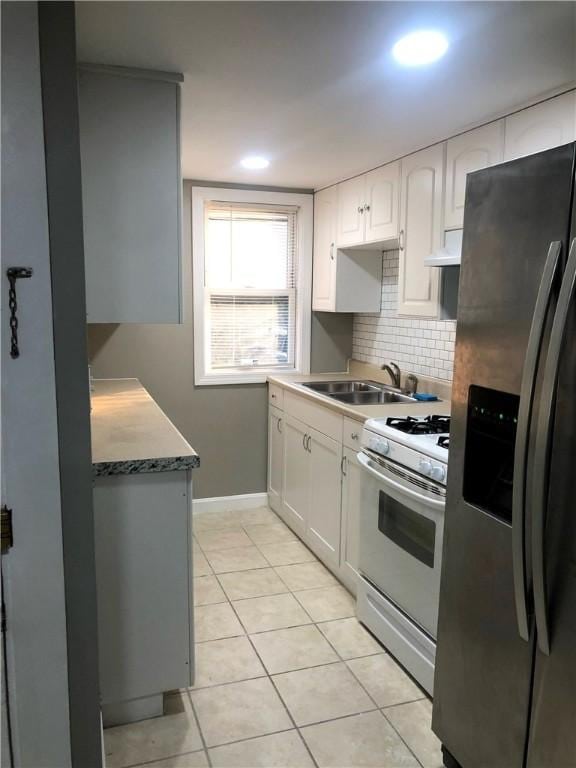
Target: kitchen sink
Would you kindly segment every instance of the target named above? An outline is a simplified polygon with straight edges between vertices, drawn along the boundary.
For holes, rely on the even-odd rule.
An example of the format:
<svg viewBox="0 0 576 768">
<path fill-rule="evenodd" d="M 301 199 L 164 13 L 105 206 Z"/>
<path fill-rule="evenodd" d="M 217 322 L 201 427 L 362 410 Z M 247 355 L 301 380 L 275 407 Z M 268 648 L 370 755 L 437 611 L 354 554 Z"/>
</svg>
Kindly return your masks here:
<svg viewBox="0 0 576 768">
<path fill-rule="evenodd" d="M 382 384 L 367 380 L 369 381 L 328 381 L 304 383 L 301 385 L 321 394 L 326 394 L 330 396 L 337 394 L 348 394 L 368 392 L 379 392 L 383 390 L 390 390 L 391 388 Z"/>
<path fill-rule="evenodd" d="M 302 386 L 318 393 L 347 404 L 358 405 L 396 403 L 410 403 L 417 402 L 413 397 L 404 394 L 398 389 L 376 382 L 367 380 L 359 381 L 328 381 L 303 383 Z"/>
<path fill-rule="evenodd" d="M 382 404 L 393 403 L 414 403 L 418 401 L 411 396 L 392 391 L 381 390 L 379 391 L 361 391 L 331 394 L 330 397 L 341 402 L 356 405 Z"/>
</svg>

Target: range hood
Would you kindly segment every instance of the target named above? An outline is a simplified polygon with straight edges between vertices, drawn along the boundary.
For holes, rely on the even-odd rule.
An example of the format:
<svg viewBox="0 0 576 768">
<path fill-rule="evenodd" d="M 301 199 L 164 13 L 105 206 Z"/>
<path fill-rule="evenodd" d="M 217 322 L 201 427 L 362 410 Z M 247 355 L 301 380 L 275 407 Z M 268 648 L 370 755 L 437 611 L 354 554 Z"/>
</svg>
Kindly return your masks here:
<svg viewBox="0 0 576 768">
<path fill-rule="evenodd" d="M 423 259 L 426 266 L 442 267 L 449 266 L 458 266 L 461 262 L 461 254 L 463 229 L 445 231 L 444 236 L 444 246 Z"/>
</svg>

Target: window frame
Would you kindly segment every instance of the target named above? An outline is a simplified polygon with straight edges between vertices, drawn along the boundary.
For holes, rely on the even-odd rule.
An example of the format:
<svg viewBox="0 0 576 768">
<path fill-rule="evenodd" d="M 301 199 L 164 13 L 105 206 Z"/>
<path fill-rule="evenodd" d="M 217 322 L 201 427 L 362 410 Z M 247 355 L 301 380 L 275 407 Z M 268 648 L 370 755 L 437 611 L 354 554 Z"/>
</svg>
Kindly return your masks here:
<svg viewBox="0 0 576 768">
<path fill-rule="evenodd" d="M 191 192 L 193 307 L 194 345 L 194 380 L 196 386 L 265 383 L 270 375 L 299 374 L 309 374 L 310 368 L 311 316 L 312 260 L 313 234 L 313 194 L 226 188 L 193 186 Z M 206 292 L 204 283 L 205 267 L 205 204 L 210 201 L 262 205 L 297 206 L 296 274 L 295 367 L 259 369 L 255 371 L 234 369 L 227 373 L 221 372 L 213 373 L 206 370 Z"/>
</svg>

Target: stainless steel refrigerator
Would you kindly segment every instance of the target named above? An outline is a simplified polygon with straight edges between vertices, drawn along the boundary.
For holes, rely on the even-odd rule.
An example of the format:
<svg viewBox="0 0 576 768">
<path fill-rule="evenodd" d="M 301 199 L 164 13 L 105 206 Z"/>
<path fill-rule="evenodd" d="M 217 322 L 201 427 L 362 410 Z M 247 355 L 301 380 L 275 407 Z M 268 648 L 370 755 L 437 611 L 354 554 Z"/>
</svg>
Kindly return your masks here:
<svg viewBox="0 0 576 768">
<path fill-rule="evenodd" d="M 455 358 L 450 445 L 432 727 L 442 742 L 445 765 L 466 768 L 576 768 L 576 286 L 575 146 L 571 144 L 471 174 L 467 184 Z"/>
</svg>

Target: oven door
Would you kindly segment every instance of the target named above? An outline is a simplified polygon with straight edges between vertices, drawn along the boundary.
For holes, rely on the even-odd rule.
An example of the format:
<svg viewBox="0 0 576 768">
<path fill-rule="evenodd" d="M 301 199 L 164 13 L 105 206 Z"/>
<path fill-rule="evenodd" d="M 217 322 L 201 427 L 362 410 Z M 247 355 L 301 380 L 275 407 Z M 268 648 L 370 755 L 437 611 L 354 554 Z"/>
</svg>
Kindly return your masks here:
<svg viewBox="0 0 576 768">
<path fill-rule="evenodd" d="M 363 469 L 360 533 L 359 567 L 362 575 L 434 638 L 436 638 L 444 513 L 444 488 L 394 463 L 362 451 L 357 457 Z"/>
</svg>

